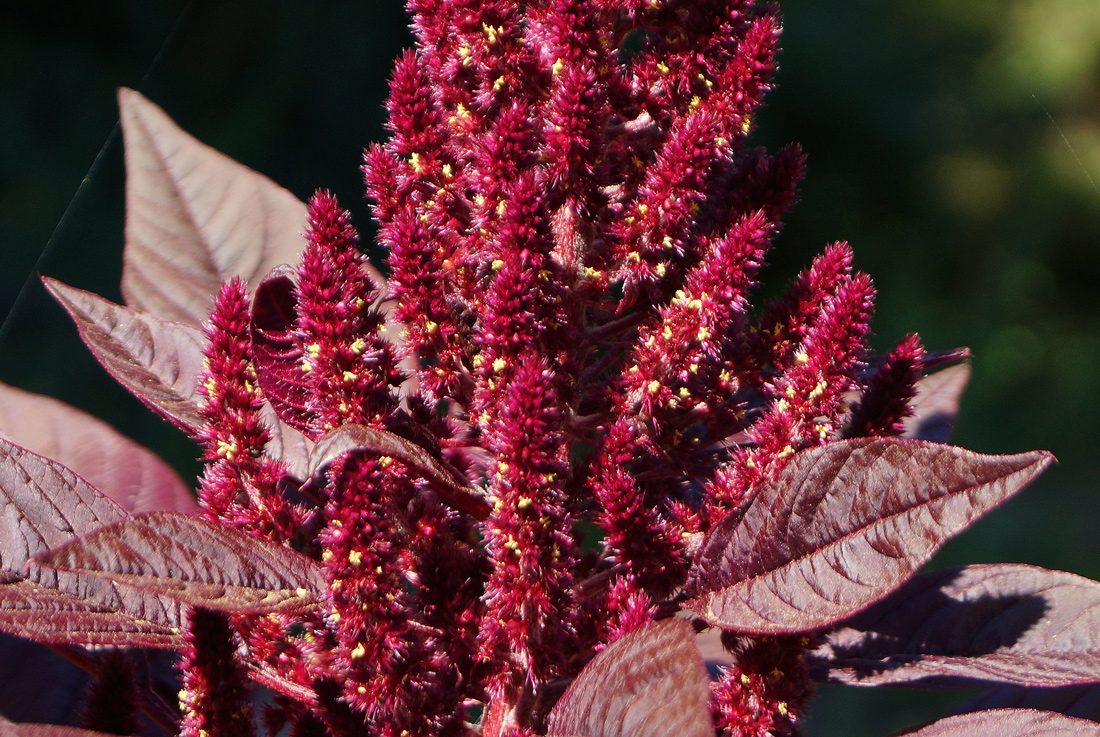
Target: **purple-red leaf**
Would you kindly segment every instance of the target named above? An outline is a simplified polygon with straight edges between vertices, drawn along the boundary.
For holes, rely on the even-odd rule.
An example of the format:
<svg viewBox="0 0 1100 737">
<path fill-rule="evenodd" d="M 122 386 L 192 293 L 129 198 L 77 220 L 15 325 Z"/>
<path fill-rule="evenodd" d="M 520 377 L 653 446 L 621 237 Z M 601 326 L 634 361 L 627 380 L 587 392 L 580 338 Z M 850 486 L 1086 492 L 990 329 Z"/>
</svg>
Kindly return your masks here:
<svg viewBox="0 0 1100 737">
<path fill-rule="evenodd" d="M 913 414 L 903 420 L 903 437 L 942 443 L 947 442 L 954 428 L 962 395 L 971 376 L 971 366 L 966 362 L 942 370 L 919 379 L 916 384 L 917 393 L 911 403 Z"/>
<path fill-rule="evenodd" d="M 178 648 L 185 643 L 178 629 L 148 621 L 140 620 L 60 591 L 27 581 L 19 581 L 0 586 L 0 630 L 42 643 L 99 646 Z"/>
<path fill-rule="evenodd" d="M 45 286 L 71 315 L 82 338 L 100 363 L 117 381 L 153 410 L 193 435 L 205 422 L 201 414 L 201 397 L 198 393 L 198 379 L 202 369 L 204 336 L 201 331 L 187 325 L 160 319 L 149 314 L 117 305 L 94 294 L 68 286 L 54 279 L 43 277 Z"/>
<path fill-rule="evenodd" d="M 703 660 L 696 646 L 693 627 L 681 620 L 664 620 L 623 636 L 600 653 L 582 670 L 550 713 L 548 737 L 713 737 L 714 729 L 709 703 L 709 681 Z"/>
<path fill-rule="evenodd" d="M 296 315 L 295 286 L 290 269 L 279 269 L 264 279 L 257 290 L 253 305 L 251 331 L 253 357 L 260 386 L 281 420 L 296 429 L 309 433 L 312 414 L 308 408 L 312 389 L 303 370 L 302 349 L 293 331 Z"/>
<path fill-rule="evenodd" d="M 291 612 L 318 603 L 326 586 L 320 564 L 292 550 L 192 516 L 163 512 L 129 517 L 34 558 L 38 565 L 58 570 L 76 572 L 166 596 L 186 604 L 233 613 Z"/>
<path fill-rule="evenodd" d="M 993 682 L 1032 686 L 1056 686 L 1100 681 L 1100 583 L 1071 574 L 1022 565 L 982 565 L 918 574 L 897 591 L 827 634 L 826 643 L 810 657 L 815 669 L 830 681 L 856 685 L 904 684 L 926 686 L 964 687 Z"/>
<path fill-rule="evenodd" d="M 1100 737 L 1100 725 L 1090 721 L 1069 717 L 1051 712 L 1028 709 L 997 709 L 958 715 L 939 720 L 920 728 L 905 731 L 897 734 L 913 737 Z"/>
<path fill-rule="evenodd" d="M 350 424 L 341 426 L 318 439 L 310 459 L 310 476 L 316 474 L 326 465 L 345 453 L 359 452 L 395 458 L 418 472 L 438 495 L 455 509 L 469 514 L 478 519 L 486 519 L 491 508 L 480 492 L 447 468 L 423 448 L 409 440 L 393 433 L 363 426 Z"/>
<path fill-rule="evenodd" d="M 3 507 L 0 517 L 0 573 L 3 583 L 12 583 L 25 575 L 31 581 L 75 596 L 105 610 L 116 611 L 166 627 L 179 626 L 181 619 L 179 608 L 175 603 L 141 591 L 119 589 L 114 584 L 76 575 L 60 575 L 34 567 L 24 572 L 27 561 L 37 555 L 107 525 L 127 519 L 126 511 L 64 466 L 0 439 L 0 503 Z"/>
<path fill-rule="evenodd" d="M 881 599 L 903 583 L 948 539 L 1019 490 L 1054 459 L 1049 453 L 1038 451 L 1012 456 L 985 456 L 958 448 L 919 441 L 891 439 L 857 439 L 831 443 L 798 453 L 775 479 L 762 485 L 743 517 L 730 516 L 713 527 L 691 572 L 698 597 L 684 605 L 713 625 L 744 632 L 770 634 L 806 632 L 837 622 Z"/>
<path fill-rule="evenodd" d="M 66 467 L 0 438 L 0 565 L 0 570 L 9 574 L 8 582 L 21 574 L 25 563 L 33 556 L 108 524 L 126 519 L 125 511 Z"/>
<path fill-rule="evenodd" d="M 306 222 L 306 205 L 276 183 L 205 145 L 181 130 L 162 110 L 135 91 L 122 88 L 118 94 L 125 145 L 127 210 L 122 288 L 127 305 L 163 318 L 200 326 L 207 317 L 215 294 L 227 278 L 240 274 L 253 290 L 275 265 L 295 263 L 305 243 L 300 233 Z"/>
<path fill-rule="evenodd" d="M 188 512 L 197 510 L 193 493 L 173 470 L 149 450 L 119 433 L 106 423 L 58 400 L 0 384 L 0 435 L 13 443 L 66 466 L 131 513 L 158 510 Z"/>
</svg>

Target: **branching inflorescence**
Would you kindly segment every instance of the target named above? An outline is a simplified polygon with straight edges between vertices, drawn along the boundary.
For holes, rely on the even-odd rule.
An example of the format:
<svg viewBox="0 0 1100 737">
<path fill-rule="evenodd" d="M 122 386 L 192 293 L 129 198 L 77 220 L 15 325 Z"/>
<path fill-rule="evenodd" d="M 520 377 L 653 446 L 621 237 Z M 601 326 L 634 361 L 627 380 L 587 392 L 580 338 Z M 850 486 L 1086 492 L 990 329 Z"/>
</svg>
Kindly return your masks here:
<svg viewBox="0 0 1100 737">
<path fill-rule="evenodd" d="M 910 579 L 942 542 L 1020 488 L 1051 460 L 1045 453 L 990 458 L 936 443 L 912 417 L 926 369 L 967 353 L 928 354 L 912 334 L 879 359 L 867 347 L 875 290 L 845 243 L 828 246 L 774 303 L 754 299 L 754 290 L 802 175 L 803 156 L 795 145 L 770 153 L 746 143 L 774 72 L 780 23 L 776 5 L 742 0 L 409 0 L 417 46 L 396 62 L 388 104 L 391 139 L 367 150 L 363 169 L 390 275 L 382 277 L 359 251 L 357 232 L 333 195 L 321 190 L 308 203 L 300 265 L 225 281 L 200 334 L 183 325 L 189 277 L 145 278 L 164 263 L 127 251 L 128 309 L 48 280 L 105 366 L 144 401 L 199 440 L 205 463 L 197 517 L 165 512 L 130 517 L 104 500 L 94 517 L 69 520 L 68 535 L 27 542 L 33 580 L 13 561 L 9 573 L 63 610 L 56 633 L 0 620 L 0 628 L 52 643 L 174 647 L 183 651 L 182 733 L 188 737 L 250 734 L 249 678 L 274 690 L 265 724 L 297 736 L 729 735 L 799 735 L 812 679 L 901 683 L 934 676 L 965 686 L 994 677 L 978 645 L 933 673 L 922 657 L 948 657 L 959 644 L 883 652 L 870 622 L 898 621 L 896 643 L 918 642 L 889 602 L 928 589 L 926 608 L 959 601 L 950 576 Z M 999 665 L 1000 683 L 1047 686 L 1089 682 L 1082 661 L 1042 654 L 1042 677 L 1031 675 L 1026 655 L 1042 649 L 1021 635 L 1016 670 Z M 1040 596 L 1049 571 L 971 567 L 957 577 L 1015 596 Z M 75 508 L 99 492 L 76 481 L 60 485 Z M 32 478 L 39 468 L 5 440 L 6 459 Z M 695 634 L 722 652 L 708 677 Z M 124 94 L 124 120 L 159 116 Z M 181 302 L 157 317 L 150 288 Z M 189 375 L 182 367 L 199 346 L 203 365 Z M 18 513 L 26 526 L 44 525 L 29 506 Z M 1100 596 L 1079 579 L 1076 603 Z M 180 357 L 167 369 L 167 345 Z"/>
</svg>

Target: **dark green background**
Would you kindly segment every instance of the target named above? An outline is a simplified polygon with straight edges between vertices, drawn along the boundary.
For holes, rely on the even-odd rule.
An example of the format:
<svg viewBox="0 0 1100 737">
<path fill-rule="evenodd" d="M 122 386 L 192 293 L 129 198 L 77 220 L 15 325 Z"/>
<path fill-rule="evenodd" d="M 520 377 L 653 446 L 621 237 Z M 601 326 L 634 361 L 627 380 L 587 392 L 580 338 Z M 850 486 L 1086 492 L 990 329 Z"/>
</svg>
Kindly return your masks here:
<svg viewBox="0 0 1100 737">
<path fill-rule="evenodd" d="M 947 547 L 934 563 L 1020 561 L 1100 577 L 1100 539 L 1094 461 L 1100 403 L 1100 193 L 1089 177 L 1100 179 L 1100 4 L 1093 0 L 789 0 L 778 86 L 760 120 L 758 140 L 771 146 L 799 140 L 809 155 L 808 179 L 766 278 L 784 281 L 831 240 L 848 239 L 880 290 L 876 346 L 883 350 L 909 330 L 919 331 L 935 350 L 967 345 L 977 354 L 955 442 L 988 453 L 1050 448 L 1062 461 L 1028 491 Z M 391 59 L 409 41 L 398 0 L 348 2 L 124 0 L 61 3 L 7 1 L 0 8 L 0 315 L 8 315 L 28 274 L 37 270 L 117 300 L 123 223 L 123 183 L 114 89 L 136 86 L 199 138 L 281 183 L 303 199 L 318 187 L 332 188 L 365 226 L 369 219 L 357 168 L 362 146 L 383 136 L 381 106 Z M 65 399 L 101 417 L 170 458 L 187 475 L 195 474 L 194 448 L 110 382 L 78 342 L 75 331 L 35 282 L 18 305 L 0 342 L 0 380 Z M 816 704 L 811 735 L 882 735 L 951 707 L 930 693 L 862 691 L 852 697 L 828 688 Z"/>
</svg>

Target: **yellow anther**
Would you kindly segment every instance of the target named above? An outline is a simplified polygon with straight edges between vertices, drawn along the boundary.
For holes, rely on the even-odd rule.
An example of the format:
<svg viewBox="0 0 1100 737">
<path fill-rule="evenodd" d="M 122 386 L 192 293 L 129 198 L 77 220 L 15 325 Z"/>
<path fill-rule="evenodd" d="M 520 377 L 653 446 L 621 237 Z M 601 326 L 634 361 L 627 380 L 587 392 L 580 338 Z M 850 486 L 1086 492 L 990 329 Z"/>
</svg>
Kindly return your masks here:
<svg viewBox="0 0 1100 737">
<path fill-rule="evenodd" d="M 553 76 L 557 76 L 561 71 L 564 67 L 564 63 L 562 59 L 558 58 L 552 66 L 551 71 Z"/>
<path fill-rule="evenodd" d="M 650 381 L 647 385 L 647 390 L 649 394 L 655 394 L 659 392 L 661 385 L 658 380 L 655 379 Z"/>
<path fill-rule="evenodd" d="M 506 367 L 507 363 L 504 358 L 499 357 L 493 360 L 492 368 L 495 373 L 499 373 Z"/>
<path fill-rule="evenodd" d="M 362 561 L 362 555 L 361 551 L 355 550 L 351 550 L 348 555 L 348 562 L 353 566 L 357 566 L 361 565 Z"/>
</svg>

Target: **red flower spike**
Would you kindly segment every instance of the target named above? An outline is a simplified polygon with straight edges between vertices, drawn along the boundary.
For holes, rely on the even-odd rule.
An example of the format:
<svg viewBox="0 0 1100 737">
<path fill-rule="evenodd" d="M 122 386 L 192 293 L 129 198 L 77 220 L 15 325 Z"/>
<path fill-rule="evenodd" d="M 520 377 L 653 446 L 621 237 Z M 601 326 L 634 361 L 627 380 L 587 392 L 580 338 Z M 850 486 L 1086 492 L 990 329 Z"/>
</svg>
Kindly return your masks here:
<svg viewBox="0 0 1100 737">
<path fill-rule="evenodd" d="M 202 413 L 208 422 L 196 437 L 204 447 L 203 459 L 207 461 L 199 493 L 199 501 L 205 518 L 276 539 L 292 539 L 300 525 L 302 512 L 288 503 L 276 488 L 285 471 L 283 465 L 263 454 L 271 436 L 261 419 L 263 403 L 251 358 L 249 303 L 245 283 L 237 277 L 224 284 L 205 330 L 209 342 L 205 350 L 205 370 L 200 379 L 199 392 L 204 398 Z"/>
<path fill-rule="evenodd" d="M 302 256 L 297 293 L 298 313 L 297 334 L 304 351 L 302 370 L 314 388 L 312 409 L 317 427 L 313 430 L 319 435 L 345 423 L 378 426 L 397 406 L 390 389 L 402 381 L 392 346 L 380 336 L 383 318 L 373 304 L 378 294 L 364 267 L 364 256 L 357 250 L 358 237 L 350 222 L 350 214 L 340 208 L 335 198 L 328 192 L 318 192 L 309 203 L 308 245 Z"/>
<path fill-rule="evenodd" d="M 730 737 L 796 737 L 802 734 L 799 723 L 808 700 L 809 680 L 802 653 L 809 643 L 807 638 L 773 637 L 739 637 L 729 631 L 722 635 L 723 644 L 734 655 L 735 665 L 720 669 L 720 679 L 712 685 L 716 715 L 716 726 Z"/>
<path fill-rule="evenodd" d="M 885 358 L 882 364 L 868 381 L 858 404 L 853 407 L 851 419 L 845 433 L 846 437 L 897 436 L 903 434 L 903 420 L 912 415 L 911 400 L 916 396 L 916 382 L 920 379 L 923 364 L 924 350 L 918 335 L 909 334 Z"/>
<path fill-rule="evenodd" d="M 577 557 L 572 515 L 567 511 L 564 489 L 569 471 L 560 436 L 561 408 L 553 374 L 544 358 L 525 356 L 500 388 L 500 404 L 495 412 L 486 413 L 492 422 L 486 429 L 486 444 L 497 458 L 489 488 L 495 505 L 485 525 L 486 547 L 493 567 L 485 589 L 485 614 L 482 620 L 481 640 L 483 657 L 494 660 L 492 684 L 497 692 L 525 682 L 542 683 L 561 673 L 573 646 L 574 614 L 568 605 L 567 590 L 571 584 Z"/>
<path fill-rule="evenodd" d="M 247 671 L 237 659 L 237 643 L 235 634 L 229 625 L 227 615 L 202 609 L 192 609 L 188 617 L 188 649 L 184 652 L 181 666 L 183 681 L 180 697 L 180 704 L 184 714 L 180 730 L 181 737 L 244 737 L 255 733 L 248 684 Z"/>
<path fill-rule="evenodd" d="M 858 273 L 852 277 L 842 280 L 811 320 L 804 333 L 805 339 L 792 356 L 793 365 L 772 384 L 772 393 L 775 398 L 762 417 L 748 432 L 756 447 L 738 450 L 731 462 L 719 470 L 710 488 L 711 498 L 738 508 L 746 502 L 753 487 L 778 469 L 799 449 L 837 439 L 843 410 L 842 395 L 856 386 L 856 375 L 867 349 L 866 342 L 875 291 L 867 274 Z M 722 506 L 712 506 L 712 520 L 725 515 Z"/>
</svg>

